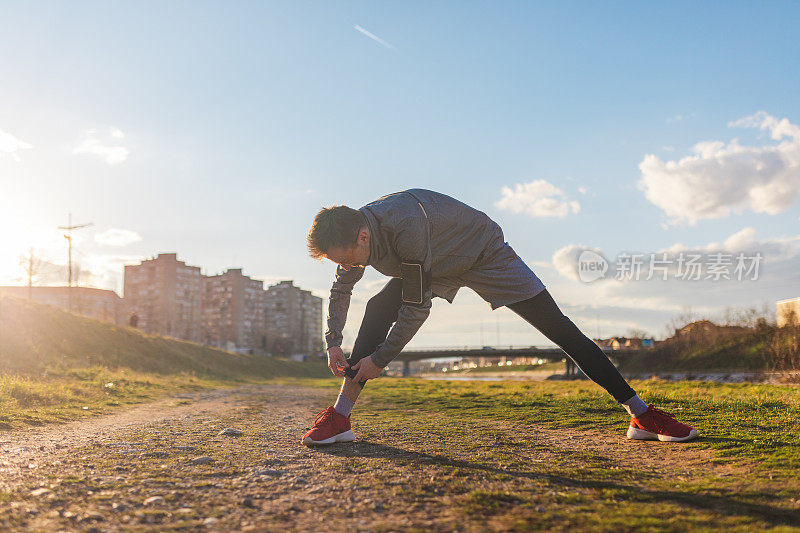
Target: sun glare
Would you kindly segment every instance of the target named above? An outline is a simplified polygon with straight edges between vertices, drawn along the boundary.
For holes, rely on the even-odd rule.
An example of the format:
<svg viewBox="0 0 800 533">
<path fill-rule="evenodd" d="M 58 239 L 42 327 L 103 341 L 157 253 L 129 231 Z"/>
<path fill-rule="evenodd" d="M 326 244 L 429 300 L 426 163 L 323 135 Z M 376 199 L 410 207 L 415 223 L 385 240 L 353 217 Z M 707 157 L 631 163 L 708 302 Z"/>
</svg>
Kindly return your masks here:
<svg viewBox="0 0 800 533">
<path fill-rule="evenodd" d="M 59 230 L 55 227 L 51 229 L 22 222 L 21 217 L 16 217 L 9 213 L 0 213 L 0 285 L 16 285 L 26 283 L 26 271 L 20 263 L 22 257 L 28 257 L 32 248 L 35 257 L 49 261 L 64 262 L 59 260 L 59 255 L 66 255 L 66 242 Z"/>
</svg>

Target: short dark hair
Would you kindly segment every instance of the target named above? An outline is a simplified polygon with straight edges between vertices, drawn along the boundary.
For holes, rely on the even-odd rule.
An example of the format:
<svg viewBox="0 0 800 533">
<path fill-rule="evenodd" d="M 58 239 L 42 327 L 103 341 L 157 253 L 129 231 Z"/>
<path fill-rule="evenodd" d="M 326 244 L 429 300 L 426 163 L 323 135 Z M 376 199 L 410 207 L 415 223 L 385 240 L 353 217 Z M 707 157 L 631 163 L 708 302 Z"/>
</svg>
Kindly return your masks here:
<svg viewBox="0 0 800 533">
<path fill-rule="evenodd" d="M 320 209 L 316 216 L 307 237 L 307 245 L 311 258 L 318 259 L 323 258 L 331 246 L 342 247 L 348 247 L 356 244 L 359 231 L 366 226 L 366 219 L 360 211 L 344 206 L 333 206 Z"/>
</svg>

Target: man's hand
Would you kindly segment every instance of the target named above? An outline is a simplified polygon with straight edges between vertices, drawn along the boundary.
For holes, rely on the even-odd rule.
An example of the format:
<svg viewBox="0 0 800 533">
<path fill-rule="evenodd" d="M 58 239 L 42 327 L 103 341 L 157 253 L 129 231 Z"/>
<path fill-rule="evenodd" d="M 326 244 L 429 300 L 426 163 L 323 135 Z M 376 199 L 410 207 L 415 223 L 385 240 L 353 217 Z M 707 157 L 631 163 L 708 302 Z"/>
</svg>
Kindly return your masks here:
<svg viewBox="0 0 800 533">
<path fill-rule="evenodd" d="M 340 346 L 330 347 L 327 351 L 328 359 L 328 365 L 333 374 L 340 377 L 345 376 L 344 370 L 347 366 L 343 352 Z"/>
<path fill-rule="evenodd" d="M 355 365 L 351 367 L 358 371 L 353 381 L 359 383 L 364 380 L 377 378 L 382 372 L 383 368 L 379 367 L 372 361 L 371 357 L 364 357 Z"/>
</svg>

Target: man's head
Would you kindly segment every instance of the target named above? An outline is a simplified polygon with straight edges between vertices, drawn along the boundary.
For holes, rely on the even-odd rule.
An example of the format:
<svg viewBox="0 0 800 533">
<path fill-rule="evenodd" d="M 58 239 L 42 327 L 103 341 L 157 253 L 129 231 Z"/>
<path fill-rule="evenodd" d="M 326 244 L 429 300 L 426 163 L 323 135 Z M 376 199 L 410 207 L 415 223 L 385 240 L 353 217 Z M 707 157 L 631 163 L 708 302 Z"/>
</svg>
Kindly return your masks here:
<svg viewBox="0 0 800 533">
<path fill-rule="evenodd" d="M 355 266 L 366 266 L 369 260 L 370 252 L 370 236 L 364 215 L 358 211 L 345 206 L 334 206 L 321 209 L 316 216 L 307 237 L 307 243 L 310 256 L 316 259 L 326 258 L 340 265 L 347 270 Z"/>
</svg>

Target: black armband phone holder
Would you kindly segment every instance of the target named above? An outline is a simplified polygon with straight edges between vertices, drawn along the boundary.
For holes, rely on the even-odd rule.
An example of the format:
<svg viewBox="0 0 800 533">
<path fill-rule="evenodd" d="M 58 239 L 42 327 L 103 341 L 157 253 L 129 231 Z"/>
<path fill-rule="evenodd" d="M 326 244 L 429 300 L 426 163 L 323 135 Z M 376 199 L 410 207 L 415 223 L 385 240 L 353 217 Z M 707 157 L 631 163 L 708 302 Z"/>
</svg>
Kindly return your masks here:
<svg viewBox="0 0 800 533">
<path fill-rule="evenodd" d="M 402 302 L 406 304 L 418 305 L 422 305 L 425 292 L 429 289 L 430 283 L 430 272 L 424 272 L 422 262 L 401 262 L 402 293 Z"/>
</svg>

